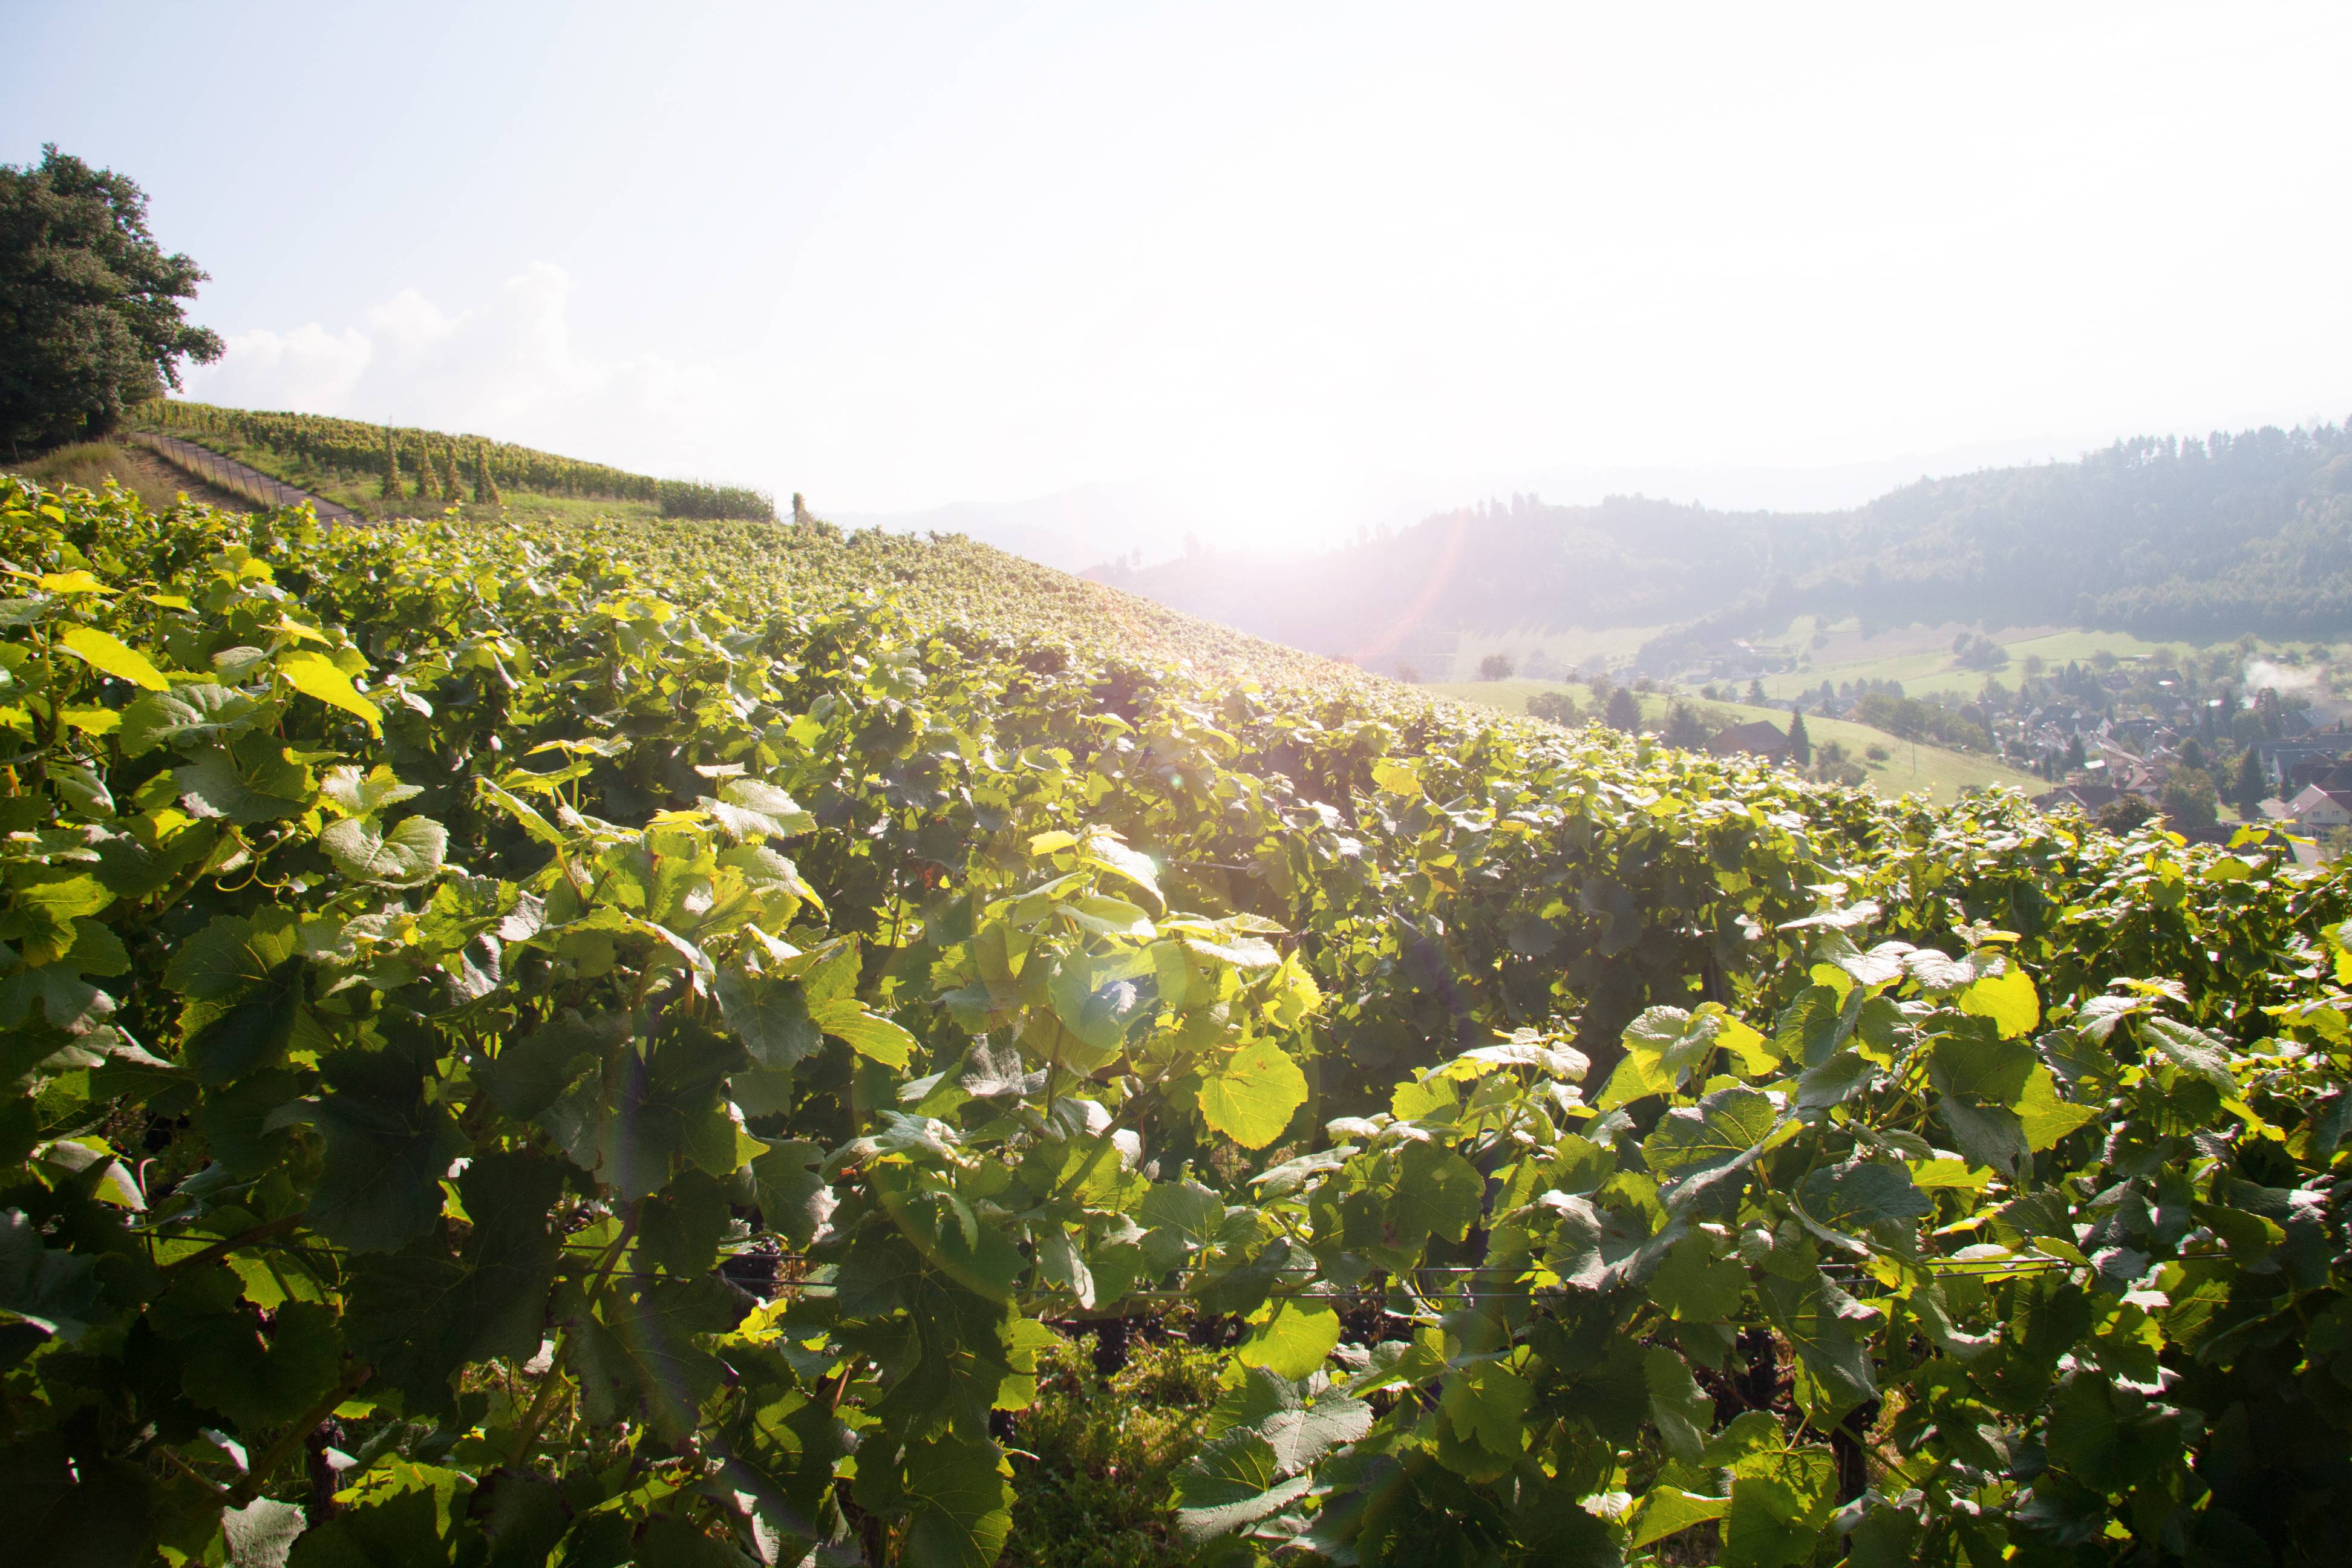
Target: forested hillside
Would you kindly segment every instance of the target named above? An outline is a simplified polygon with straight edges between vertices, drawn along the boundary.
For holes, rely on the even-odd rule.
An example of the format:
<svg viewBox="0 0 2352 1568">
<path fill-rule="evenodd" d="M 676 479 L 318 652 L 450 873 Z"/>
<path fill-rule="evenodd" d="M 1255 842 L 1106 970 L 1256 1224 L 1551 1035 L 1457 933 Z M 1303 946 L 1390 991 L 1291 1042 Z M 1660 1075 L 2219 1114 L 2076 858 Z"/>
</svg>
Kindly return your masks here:
<svg viewBox="0 0 2352 1568">
<path fill-rule="evenodd" d="M 1851 511 L 1813 514 L 1730 513 L 1639 498 L 1612 498 L 1592 507 L 1546 506 L 1531 496 L 1431 518 L 1413 528 L 1323 556 L 1272 563 L 1201 554 L 1134 572 L 1100 568 L 1095 574 L 1171 605 L 1279 640 L 1386 667 L 1449 643 L 1456 632 L 1692 624 L 1685 635 L 1700 641 L 1773 628 L 1803 613 L 1884 626 L 1917 621 L 2109 626 L 2151 637 L 2335 637 L 2352 630 L 2352 439 L 2339 425 L 2123 443 L 2074 463 L 2006 468 L 1913 484 Z"/>
<path fill-rule="evenodd" d="M 2259 830 L 2221 849 L 2040 817 L 2009 795 L 1937 811 L 1614 733 L 1481 713 L 1216 630 L 971 546 L 785 526 L 436 521 L 362 528 L 181 509 L 1 480 L 0 1024 L 13 1093 L 0 1108 L 0 1450 L 13 1564 L 2150 1564 L 2334 1563 L 2352 1525 L 2352 1266 L 2346 1254 L 2352 898 Z"/>
</svg>

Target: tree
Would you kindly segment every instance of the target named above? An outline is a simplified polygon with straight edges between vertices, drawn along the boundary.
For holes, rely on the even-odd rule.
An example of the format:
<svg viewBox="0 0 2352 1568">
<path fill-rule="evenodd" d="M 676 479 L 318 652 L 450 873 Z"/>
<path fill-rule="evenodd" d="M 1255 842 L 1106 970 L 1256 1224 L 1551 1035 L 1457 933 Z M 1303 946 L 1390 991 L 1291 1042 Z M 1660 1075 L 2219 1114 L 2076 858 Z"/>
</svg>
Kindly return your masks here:
<svg viewBox="0 0 2352 1568">
<path fill-rule="evenodd" d="M 1792 709 L 1792 714 L 1788 735 L 1789 751 L 1790 758 L 1801 766 L 1811 760 L 1812 749 L 1801 708 Z"/>
<path fill-rule="evenodd" d="M 1760 678 L 1752 678 L 1748 687 L 1745 700 L 1749 706 L 1763 706 L 1767 704 L 1768 699 L 1760 681 Z"/>
<path fill-rule="evenodd" d="M 474 500 L 478 504 L 493 505 L 501 503 L 501 496 L 491 470 L 488 441 L 481 441 L 477 444 L 475 471 Z"/>
<path fill-rule="evenodd" d="M 2268 782 L 2255 750 L 2250 746 L 2240 754 L 2230 798 L 2243 816 L 2251 819 L 2258 814 L 2260 804 L 2268 792 Z"/>
<path fill-rule="evenodd" d="M 19 452 L 105 433 L 117 426 L 129 407 L 180 387 L 179 362 L 211 363 L 224 351 L 217 334 L 184 321 L 183 305 L 207 277 L 186 254 L 164 254 L 147 229 L 147 196 L 130 178 L 90 166 L 47 143 L 38 166 L 0 165 L 0 440 Z"/>
<path fill-rule="evenodd" d="M 391 426 L 385 428 L 383 466 L 379 492 L 381 499 L 397 501 L 404 493 L 400 473 L 399 458 L 395 437 Z"/>
<path fill-rule="evenodd" d="M 1422 679 L 1421 673 L 1417 667 L 1410 662 L 1400 660 L 1396 666 L 1395 671 L 1397 679 L 1409 684 L 1419 684 Z"/>
<path fill-rule="evenodd" d="M 1686 704 L 1677 701 L 1669 705 L 1664 738 L 1669 745 L 1685 748 L 1695 748 L 1704 744 L 1707 737 L 1707 731 L 1697 715 Z"/>
<path fill-rule="evenodd" d="M 453 441 L 445 447 L 441 461 L 441 488 L 444 500 L 454 505 L 463 500 L 463 490 L 458 470 L 458 459 L 456 445 Z"/>
<path fill-rule="evenodd" d="M 1604 721 L 1609 726 L 1629 734 L 1637 732 L 1640 727 L 1640 711 L 1638 700 L 1629 689 L 1619 687 L 1611 691 L 1605 707 Z"/>
<path fill-rule="evenodd" d="M 433 463 L 429 442 L 420 436 L 414 495 L 420 500 L 438 500 L 438 484 Z"/>
<path fill-rule="evenodd" d="M 1507 655 L 1497 653 L 1489 655 L 1481 659 L 1478 668 L 1479 679 L 1489 681 L 1506 679 L 1511 677 L 1514 668 L 1512 661 Z"/>
<path fill-rule="evenodd" d="M 1573 696 L 1565 692 L 1544 691 L 1534 694 L 1528 700 L 1527 710 L 1531 717 L 1563 726 L 1576 724 L 1581 717 Z"/>
<path fill-rule="evenodd" d="M 2069 772 L 2082 770 L 2087 766 L 2087 752 L 2082 735 L 2078 732 L 2070 736 L 2064 756 L 2063 767 Z"/>
<path fill-rule="evenodd" d="M 2137 793 L 2126 793 L 2102 807 L 2096 817 L 2097 826 L 2107 832 L 2120 837 L 2130 833 L 2156 816 L 2156 808 Z"/>
<path fill-rule="evenodd" d="M 2218 820 L 2218 794 L 2211 775 L 2200 769 L 2183 766 L 2171 769 L 2160 792 L 2159 802 L 2168 822 L 2176 827 L 2191 826 L 2210 828 Z"/>
</svg>

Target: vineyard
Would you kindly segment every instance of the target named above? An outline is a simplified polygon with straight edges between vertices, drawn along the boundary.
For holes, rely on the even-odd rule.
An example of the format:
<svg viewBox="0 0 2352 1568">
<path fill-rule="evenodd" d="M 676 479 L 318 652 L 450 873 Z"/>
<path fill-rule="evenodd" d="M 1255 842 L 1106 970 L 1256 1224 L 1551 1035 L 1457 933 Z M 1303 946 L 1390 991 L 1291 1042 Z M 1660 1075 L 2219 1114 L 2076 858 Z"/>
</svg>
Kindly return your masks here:
<svg viewBox="0 0 2352 1568">
<path fill-rule="evenodd" d="M 136 426 L 171 435 L 236 458 L 289 484 L 328 494 L 370 516 L 400 516 L 417 509 L 403 502 L 491 504 L 509 490 L 540 497 L 649 503 L 667 517 L 773 521 L 773 499 L 748 489 L 649 477 L 481 437 L 376 426 L 333 416 L 250 411 L 165 398 L 144 405 L 137 411 Z"/>
<path fill-rule="evenodd" d="M 2258 830 L 2221 849 L 2039 817 L 2009 795 L 1934 810 L 1616 736 L 1458 708 L 971 546 L 776 524 L 414 522 L 347 530 L 291 511 L 246 517 L 0 480 L 2 1024 L 16 1093 L 0 1111 L 0 1445 L 15 1563 L 394 1564 L 1617 1563 L 2322 1563 L 2352 1528 L 2352 1308 L 2345 1295 L 2352 898 Z M 1072 1470 L 1115 1420 L 1171 1479 Z"/>
</svg>

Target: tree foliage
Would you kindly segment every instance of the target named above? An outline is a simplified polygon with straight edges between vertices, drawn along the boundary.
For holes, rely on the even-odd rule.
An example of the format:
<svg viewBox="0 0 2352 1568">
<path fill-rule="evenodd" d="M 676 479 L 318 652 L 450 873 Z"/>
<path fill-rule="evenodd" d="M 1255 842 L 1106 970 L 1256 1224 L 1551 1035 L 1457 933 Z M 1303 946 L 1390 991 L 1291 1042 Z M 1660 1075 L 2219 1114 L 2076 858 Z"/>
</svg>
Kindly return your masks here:
<svg viewBox="0 0 2352 1568">
<path fill-rule="evenodd" d="M 2226 851 L 2041 818 L 2008 796 L 1937 813 L 1614 734 L 1477 718 L 1348 678 L 1220 683 L 1043 635 L 1038 602 L 982 597 L 983 556 L 938 548 L 929 615 L 867 592 L 845 543 L 805 539 L 830 575 L 788 577 L 722 531 L 638 530 L 635 565 L 580 529 L 325 528 L 301 512 L 246 519 L 11 485 L 0 501 L 0 667 L 8 671 L 0 1006 L 19 1093 L 0 1122 L 0 1455 L 19 1508 L 18 1562 L 457 1563 L 990 1563 L 1013 1528 L 1014 1430 L 1070 1319 L 1149 1316 L 1172 1300 L 1232 1329 L 1197 1450 L 1171 1485 L 1172 1525 L 1233 1561 L 1621 1563 L 1715 1545 L 1727 1563 L 2330 1560 L 2349 1521 L 2341 1153 L 2352 969 L 2344 886 L 2253 830 Z"/>
<path fill-rule="evenodd" d="M 0 440 L 19 450 L 36 449 L 110 431 L 130 407 L 179 384 L 180 362 L 209 363 L 223 352 L 217 334 L 186 322 L 183 308 L 206 277 L 187 255 L 163 252 L 148 229 L 146 196 L 134 181 L 45 145 L 38 165 L 0 165 Z"/>
</svg>

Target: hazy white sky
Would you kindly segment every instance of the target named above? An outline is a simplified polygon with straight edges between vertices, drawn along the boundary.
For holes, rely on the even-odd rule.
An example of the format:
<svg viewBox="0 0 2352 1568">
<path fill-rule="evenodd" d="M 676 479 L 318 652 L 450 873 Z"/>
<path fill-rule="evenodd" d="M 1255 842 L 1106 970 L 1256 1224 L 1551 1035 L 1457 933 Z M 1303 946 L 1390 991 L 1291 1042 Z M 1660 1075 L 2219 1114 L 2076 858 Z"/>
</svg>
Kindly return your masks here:
<svg viewBox="0 0 2352 1568">
<path fill-rule="evenodd" d="M 0 161 L 24 162 L 47 139 L 144 183 L 159 235 L 213 272 L 196 314 L 232 343 L 195 395 L 480 431 L 646 469 L 754 481 L 851 513 L 1033 496 L 1087 482 L 1171 484 L 1234 531 L 1339 523 L 1393 481 L 1479 484 L 1560 466 L 1817 467 L 2039 441 L 2066 451 L 2115 435 L 2341 418 L 2352 410 L 2352 138 L 2345 133 L 2352 5 L 1568 6 L 1564 5 L 360 6 L 8 4 L 0 23 L 17 68 L 0 110 Z"/>
</svg>

